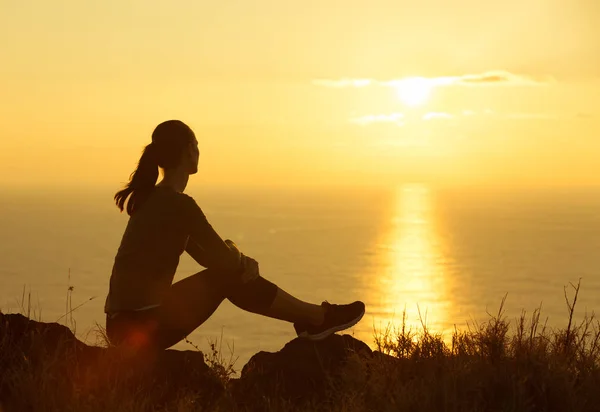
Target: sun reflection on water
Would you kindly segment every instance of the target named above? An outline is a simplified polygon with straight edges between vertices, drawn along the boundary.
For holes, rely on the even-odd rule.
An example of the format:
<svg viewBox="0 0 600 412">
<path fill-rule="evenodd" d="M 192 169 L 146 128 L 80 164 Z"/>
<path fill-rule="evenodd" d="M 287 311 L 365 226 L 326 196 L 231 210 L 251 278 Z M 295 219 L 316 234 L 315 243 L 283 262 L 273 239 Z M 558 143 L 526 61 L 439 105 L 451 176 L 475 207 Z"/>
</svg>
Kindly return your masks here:
<svg viewBox="0 0 600 412">
<path fill-rule="evenodd" d="M 442 332 L 447 340 L 452 325 L 449 322 L 452 307 L 451 298 L 448 293 L 450 279 L 444 268 L 445 258 L 443 251 L 442 239 L 437 230 L 434 199 L 431 191 L 426 185 L 412 184 L 399 187 L 396 193 L 395 205 L 387 231 L 383 236 L 376 255 L 376 272 L 372 278 L 375 284 L 370 288 L 368 316 L 376 330 L 381 330 L 391 323 L 396 326 L 400 326 L 405 311 L 407 326 L 417 331 L 422 330 L 422 322 L 433 332 Z"/>
</svg>

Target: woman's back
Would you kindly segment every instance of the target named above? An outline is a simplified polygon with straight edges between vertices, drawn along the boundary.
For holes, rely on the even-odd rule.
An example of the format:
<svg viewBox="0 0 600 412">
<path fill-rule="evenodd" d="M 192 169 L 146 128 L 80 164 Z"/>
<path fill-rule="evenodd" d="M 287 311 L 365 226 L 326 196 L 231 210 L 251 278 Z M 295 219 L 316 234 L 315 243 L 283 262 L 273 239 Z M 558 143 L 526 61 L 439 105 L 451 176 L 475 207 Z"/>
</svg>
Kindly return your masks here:
<svg viewBox="0 0 600 412">
<path fill-rule="evenodd" d="M 186 202 L 192 199 L 169 188 L 157 186 L 149 195 L 142 206 L 130 218 L 121 241 L 115 260 L 110 282 L 110 289 L 105 308 L 107 312 L 122 310 L 132 310 L 158 304 L 162 298 L 162 291 L 166 291 L 171 284 L 181 255 L 185 249 L 189 234 L 186 228 Z"/>
</svg>

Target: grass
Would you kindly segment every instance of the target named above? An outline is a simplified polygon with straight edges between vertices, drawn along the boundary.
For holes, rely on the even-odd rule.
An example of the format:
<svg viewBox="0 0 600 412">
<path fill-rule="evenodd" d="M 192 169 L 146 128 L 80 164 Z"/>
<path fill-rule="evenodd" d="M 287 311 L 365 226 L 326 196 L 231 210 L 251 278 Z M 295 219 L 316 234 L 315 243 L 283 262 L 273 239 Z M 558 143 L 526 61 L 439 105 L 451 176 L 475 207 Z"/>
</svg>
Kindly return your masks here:
<svg viewBox="0 0 600 412">
<path fill-rule="evenodd" d="M 242 406 L 233 402 L 229 384 L 235 381 L 234 358 L 222 356 L 222 339 L 211 344 L 211 352 L 204 355 L 205 362 L 226 389 L 216 399 L 206 400 L 206 384 L 200 384 L 194 376 L 185 376 L 181 384 L 156 382 L 148 389 L 134 372 L 140 365 L 120 352 L 108 351 L 100 357 L 96 368 L 74 368 L 74 373 L 66 374 L 62 366 L 66 363 L 77 366 L 78 359 L 65 359 L 55 353 L 42 353 L 38 359 L 22 359 L 22 353 L 15 350 L 5 338 L 0 337 L 0 411 L 128 411 L 225 411 L 246 410 L 302 411 L 323 410 L 344 412 L 371 411 L 600 411 L 600 323 L 593 313 L 576 322 L 574 316 L 580 285 L 570 285 L 564 290 L 568 312 L 564 327 L 551 329 L 541 319 L 541 307 L 530 314 L 523 312 L 517 320 L 510 322 L 504 314 L 504 299 L 497 313 L 491 314 L 486 322 L 470 324 L 465 330 L 455 329 L 449 342 L 423 325 L 418 331 L 408 328 L 405 321 L 397 328 L 389 327 L 375 334 L 376 356 L 367 357 L 351 354 L 338 377 L 331 380 L 327 398 L 307 400 L 295 403 L 276 395 L 264 397 L 259 404 Z"/>
<path fill-rule="evenodd" d="M 403 326 L 397 331 L 386 330 L 375 339 L 378 350 L 402 361 L 385 370 L 382 387 L 395 387 L 378 395 L 383 399 L 398 406 L 397 410 L 526 411 L 600 411 L 600 323 L 594 314 L 586 315 L 578 324 L 573 319 L 580 284 L 571 285 L 574 295 L 571 301 L 564 292 L 568 309 L 568 319 L 566 328 L 551 329 L 540 322 L 541 309 L 537 309 L 528 317 L 524 311 L 512 326 L 504 315 L 504 299 L 498 312 L 482 325 L 475 324 L 462 331 L 455 330 L 450 344 L 446 344 L 440 335 L 429 332 L 424 325 L 417 335 Z"/>
</svg>

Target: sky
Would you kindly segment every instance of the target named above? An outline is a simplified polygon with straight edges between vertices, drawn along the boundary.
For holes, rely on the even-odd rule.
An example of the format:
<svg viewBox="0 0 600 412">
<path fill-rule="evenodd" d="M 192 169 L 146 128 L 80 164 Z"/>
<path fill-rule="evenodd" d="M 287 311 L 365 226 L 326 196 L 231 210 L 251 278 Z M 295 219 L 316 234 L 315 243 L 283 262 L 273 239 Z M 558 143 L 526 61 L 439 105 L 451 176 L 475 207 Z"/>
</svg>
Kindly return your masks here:
<svg viewBox="0 0 600 412">
<path fill-rule="evenodd" d="M 201 151 L 200 171 L 192 184 L 231 185 L 394 184 L 398 183 L 600 185 L 597 160 L 600 156 L 600 2 L 595 0 L 459 1 L 426 0 L 316 1 L 129 1 L 125 0 L 85 1 L 0 0 L 0 113 L 0 185 L 118 185 L 126 181 L 154 127 L 165 119 L 181 119 L 195 130 Z"/>
</svg>

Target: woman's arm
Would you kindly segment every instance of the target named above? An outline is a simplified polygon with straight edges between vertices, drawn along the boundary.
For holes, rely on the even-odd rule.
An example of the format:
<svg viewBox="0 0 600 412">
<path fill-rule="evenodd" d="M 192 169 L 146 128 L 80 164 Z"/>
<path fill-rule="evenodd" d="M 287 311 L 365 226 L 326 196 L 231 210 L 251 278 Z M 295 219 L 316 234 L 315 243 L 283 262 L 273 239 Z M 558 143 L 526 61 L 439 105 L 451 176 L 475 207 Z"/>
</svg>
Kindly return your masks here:
<svg viewBox="0 0 600 412">
<path fill-rule="evenodd" d="M 189 235 L 188 243 L 186 250 L 199 264 L 207 268 L 215 268 L 229 272 L 238 272 L 243 270 L 243 261 L 242 256 L 238 249 L 234 247 L 229 247 L 221 238 L 212 227 L 204 214 L 193 198 L 186 195 L 186 210 L 185 217 Z"/>
<path fill-rule="evenodd" d="M 185 250 L 199 265 L 204 267 L 208 267 L 209 261 L 206 255 L 206 251 L 195 241 L 189 237 Z"/>
<path fill-rule="evenodd" d="M 185 250 L 199 265 L 204 267 L 208 267 L 210 259 L 207 255 L 207 253 L 196 241 L 191 238 L 189 238 L 187 242 Z M 237 247 L 233 242 L 227 239 L 224 241 L 226 245 L 239 251 Z M 244 258 L 243 254 L 241 258 Z"/>
</svg>

